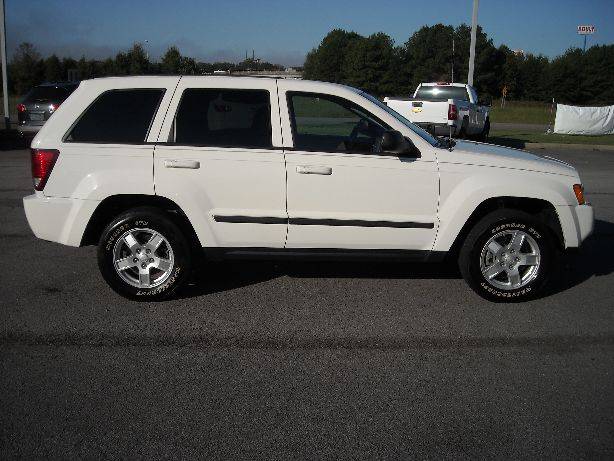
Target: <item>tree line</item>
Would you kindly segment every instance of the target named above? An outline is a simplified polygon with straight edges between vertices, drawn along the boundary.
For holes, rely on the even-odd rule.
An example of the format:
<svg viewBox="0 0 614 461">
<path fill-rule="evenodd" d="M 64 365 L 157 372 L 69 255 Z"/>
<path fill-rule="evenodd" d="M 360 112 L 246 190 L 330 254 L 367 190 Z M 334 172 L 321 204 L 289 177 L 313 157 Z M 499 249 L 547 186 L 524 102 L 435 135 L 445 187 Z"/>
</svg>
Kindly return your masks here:
<svg viewBox="0 0 614 461">
<path fill-rule="evenodd" d="M 402 45 L 396 46 L 391 38 L 382 31 L 366 37 L 350 31 L 335 28 L 325 36 L 319 45 L 308 53 L 304 66 L 304 78 L 341 83 L 361 88 L 377 96 L 394 95 L 407 95 L 413 92 L 419 83 L 431 81 L 451 81 L 453 66 L 455 82 L 467 82 L 470 39 L 470 27 L 465 24 L 455 27 L 449 25 L 438 24 L 420 28 Z M 507 98 L 516 100 L 551 101 L 574 104 L 614 104 L 614 45 L 594 46 L 584 52 L 577 48 L 570 48 L 563 55 L 550 59 L 544 56 L 515 52 L 504 45 L 497 47 L 479 26 L 477 32 L 474 85 L 481 96 L 501 97 L 503 88 L 507 86 Z"/>
<path fill-rule="evenodd" d="M 194 58 L 182 55 L 176 46 L 169 47 L 159 62 L 152 62 L 142 44 L 137 42 L 128 51 L 120 52 L 115 56 L 103 60 L 87 59 L 83 57 L 78 60 L 71 58 L 60 58 L 54 54 L 44 59 L 31 43 L 22 43 L 18 47 L 8 67 L 9 79 L 9 94 L 23 95 L 33 87 L 43 82 L 52 82 L 67 81 L 69 73 L 74 73 L 78 80 L 108 76 L 143 75 L 157 75 L 161 74 L 174 75 L 193 75 L 210 74 L 216 71 L 280 71 L 285 70 L 283 66 L 256 59 L 248 58 L 238 63 L 226 62 L 209 63 L 205 62 L 197 62 Z"/>
<path fill-rule="evenodd" d="M 377 96 L 410 94 L 421 81 L 450 81 L 454 70 L 454 81 L 467 82 L 470 36 L 470 27 L 465 24 L 454 27 L 449 25 L 437 24 L 420 28 L 402 45 L 396 45 L 390 36 L 382 32 L 366 36 L 336 28 L 325 36 L 319 45 L 307 54 L 303 70 L 303 78 L 342 83 L 361 88 Z M 551 101 L 574 104 L 614 104 L 614 45 L 594 46 L 584 52 L 576 47 L 553 59 L 540 55 L 518 53 L 503 45 L 496 47 L 484 31 L 478 26 L 477 34 L 474 84 L 481 96 L 501 97 L 503 86 L 508 88 L 507 98 L 516 100 Z M 282 71 L 284 66 L 250 59 L 237 63 L 226 62 L 206 63 L 182 55 L 177 47 L 171 46 L 157 63 L 151 61 L 142 44 L 136 43 L 128 50 L 103 60 L 62 58 L 53 55 L 43 59 L 32 44 L 22 43 L 17 49 L 9 65 L 9 93 L 21 95 L 40 82 L 66 80 L 70 70 L 79 79 L 110 76 L 153 74 L 186 75 L 210 74 L 217 70 L 230 71 Z"/>
</svg>

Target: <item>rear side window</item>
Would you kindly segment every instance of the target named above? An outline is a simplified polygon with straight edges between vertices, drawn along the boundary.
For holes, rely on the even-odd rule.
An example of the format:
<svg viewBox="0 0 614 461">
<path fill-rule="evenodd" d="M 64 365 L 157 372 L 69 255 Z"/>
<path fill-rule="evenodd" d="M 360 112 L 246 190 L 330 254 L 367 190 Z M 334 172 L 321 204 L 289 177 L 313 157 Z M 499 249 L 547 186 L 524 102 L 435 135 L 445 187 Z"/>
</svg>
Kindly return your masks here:
<svg viewBox="0 0 614 461">
<path fill-rule="evenodd" d="M 161 89 L 130 89 L 128 90 L 113 90 L 105 92 L 90 105 L 75 124 L 65 140 L 69 142 L 123 143 L 141 143 L 145 141 L 151 124 L 165 90 Z"/>
<path fill-rule="evenodd" d="M 178 109 L 174 126 L 174 140 L 177 144 L 227 147 L 272 148 L 270 93 L 264 90 L 206 89 L 186 89 L 183 94 Z"/>
</svg>

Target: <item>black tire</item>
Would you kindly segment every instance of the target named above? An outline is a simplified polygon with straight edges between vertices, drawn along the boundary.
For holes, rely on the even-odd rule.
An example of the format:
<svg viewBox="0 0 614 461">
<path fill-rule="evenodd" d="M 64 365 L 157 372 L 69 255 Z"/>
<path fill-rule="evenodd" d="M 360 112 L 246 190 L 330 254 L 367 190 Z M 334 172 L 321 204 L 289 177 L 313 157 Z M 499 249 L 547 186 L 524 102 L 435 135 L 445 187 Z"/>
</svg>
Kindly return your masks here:
<svg viewBox="0 0 614 461">
<path fill-rule="evenodd" d="M 468 120 L 465 116 L 462 123 L 459 131 L 458 138 L 460 139 L 464 139 L 468 138 L 467 132 Z"/>
<path fill-rule="evenodd" d="M 186 238 L 178 226 L 173 223 L 165 213 L 155 208 L 142 207 L 130 210 L 116 217 L 103 231 L 98 246 L 98 265 L 103 278 L 114 291 L 127 298 L 139 301 L 152 301 L 165 299 L 171 296 L 189 278 L 191 267 L 190 247 Z M 140 264 L 149 280 L 151 287 L 134 286 L 127 281 L 141 276 Z M 136 265 L 120 272 L 115 263 L 118 255 L 127 260 L 138 261 Z M 164 238 L 157 250 L 147 246 L 148 237 L 154 235 L 153 231 Z M 129 249 L 125 239 L 129 230 L 136 240 L 134 253 Z M 158 263 L 162 268 L 162 263 L 169 267 L 165 269 L 158 268 Z"/>
<path fill-rule="evenodd" d="M 483 142 L 487 141 L 489 135 L 490 129 L 490 122 L 488 118 L 487 118 L 483 129 L 481 133 L 478 135 L 477 140 Z"/>
<path fill-rule="evenodd" d="M 520 211 L 503 209 L 492 212 L 480 220 L 468 234 L 460 250 L 459 259 L 459 266 L 462 276 L 473 290 L 484 298 L 496 302 L 519 302 L 537 297 L 544 289 L 550 277 L 552 271 L 556 266 L 555 259 L 557 255 L 554 235 L 543 224 L 530 214 Z M 502 269 L 501 275 L 494 277 L 492 283 L 482 274 L 481 265 L 485 254 L 493 258 L 493 254 L 486 251 L 485 247 L 489 240 L 503 234 L 501 238 L 505 239 L 509 231 L 521 231 L 530 237 L 522 245 L 531 245 L 536 244 L 539 249 L 539 263 L 536 271 L 528 266 L 522 266 L 514 260 L 523 254 L 512 255 L 513 251 L 503 246 L 500 255 L 492 260 L 492 266 L 485 265 L 486 269 L 492 267 L 495 272 L 497 263 L 506 268 L 509 261 L 512 265 L 517 264 L 517 271 L 526 275 L 526 279 L 522 280 L 519 288 L 511 288 L 503 289 L 499 286 L 492 285 L 511 282 L 511 278 L 507 273 L 507 269 Z"/>
</svg>

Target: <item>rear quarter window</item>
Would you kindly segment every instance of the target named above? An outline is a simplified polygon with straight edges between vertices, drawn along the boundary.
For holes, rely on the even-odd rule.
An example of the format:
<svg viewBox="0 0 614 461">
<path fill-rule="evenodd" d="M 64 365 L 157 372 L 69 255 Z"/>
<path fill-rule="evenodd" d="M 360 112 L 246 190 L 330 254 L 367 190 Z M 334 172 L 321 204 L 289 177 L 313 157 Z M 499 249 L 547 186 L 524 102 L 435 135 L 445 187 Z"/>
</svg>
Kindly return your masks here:
<svg viewBox="0 0 614 461">
<path fill-rule="evenodd" d="M 71 129 L 65 138 L 65 142 L 102 143 L 141 143 L 145 141 L 151 124 L 164 93 L 165 89 L 123 89 L 108 91 L 99 96 L 83 113 Z"/>
</svg>

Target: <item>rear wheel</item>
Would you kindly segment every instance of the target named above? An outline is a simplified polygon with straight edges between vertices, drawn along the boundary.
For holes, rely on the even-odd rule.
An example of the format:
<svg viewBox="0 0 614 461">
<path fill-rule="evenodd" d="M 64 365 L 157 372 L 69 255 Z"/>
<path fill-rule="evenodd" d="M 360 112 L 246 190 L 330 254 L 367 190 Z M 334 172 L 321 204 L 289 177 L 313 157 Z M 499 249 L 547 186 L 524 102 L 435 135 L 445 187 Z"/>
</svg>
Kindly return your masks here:
<svg viewBox="0 0 614 461">
<path fill-rule="evenodd" d="M 459 256 L 459 265 L 461 273 L 471 288 L 486 299 L 498 302 L 523 301 L 539 295 L 548 281 L 556 253 L 552 234 L 542 224 L 529 214 L 513 210 L 498 210 L 486 216 L 471 230 L 464 243 Z"/>
<path fill-rule="evenodd" d="M 185 282 L 190 270 L 190 257 L 189 246 L 185 237 L 179 228 L 163 213 L 154 208 L 139 208 L 127 212 L 119 216 L 105 228 L 100 240 L 98 250 L 98 262 L 102 276 L 112 289 L 123 296 L 137 300 L 157 300 L 169 297 Z"/>
</svg>

